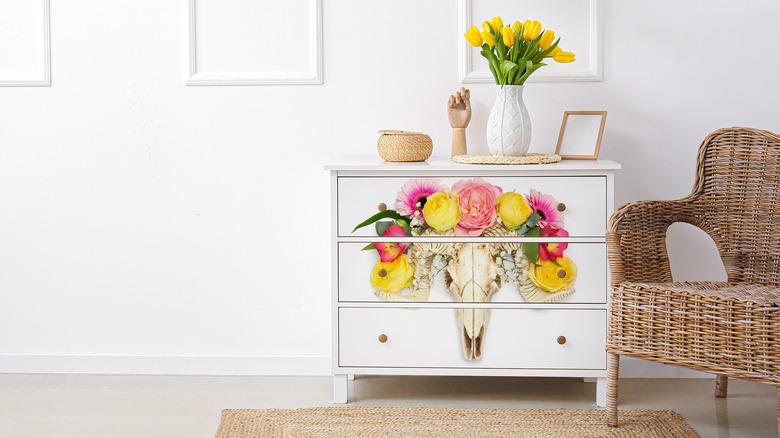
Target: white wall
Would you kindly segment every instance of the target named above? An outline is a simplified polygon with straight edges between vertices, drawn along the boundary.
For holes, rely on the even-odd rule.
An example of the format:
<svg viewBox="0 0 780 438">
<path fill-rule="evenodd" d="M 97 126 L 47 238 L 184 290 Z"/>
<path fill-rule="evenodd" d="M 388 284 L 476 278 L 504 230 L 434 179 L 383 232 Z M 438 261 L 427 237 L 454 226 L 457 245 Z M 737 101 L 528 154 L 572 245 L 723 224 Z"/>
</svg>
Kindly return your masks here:
<svg viewBox="0 0 780 438">
<path fill-rule="evenodd" d="M 377 129 L 409 129 L 431 134 L 436 155 L 448 155 L 450 131 L 443 108 L 449 94 L 459 88 L 457 45 L 463 31 L 458 24 L 456 1 L 446 0 L 376 2 L 324 1 L 324 85 L 217 87 L 184 87 L 185 2 L 73 0 L 51 4 L 51 87 L 0 87 L 0 371 L 207 372 L 288 372 L 293 365 L 301 372 L 328 372 L 330 348 L 329 176 L 321 169 L 327 155 L 374 154 Z M 592 83 L 530 83 L 524 95 L 534 123 L 533 151 L 552 151 L 564 109 L 605 109 L 610 112 L 600 155 L 624 164 L 616 182 L 616 201 L 684 196 L 692 186 L 696 149 L 704 135 L 722 126 L 747 125 L 780 132 L 780 29 L 775 23 L 780 7 L 776 1 L 633 1 L 603 0 L 604 81 Z M 671 243 L 676 273 L 682 278 L 721 277 L 722 267 L 704 237 L 679 237 L 676 229 Z M 471 152 L 486 152 L 483 127 L 497 89 L 483 84 L 471 86 L 475 113 L 468 135 Z"/>
</svg>

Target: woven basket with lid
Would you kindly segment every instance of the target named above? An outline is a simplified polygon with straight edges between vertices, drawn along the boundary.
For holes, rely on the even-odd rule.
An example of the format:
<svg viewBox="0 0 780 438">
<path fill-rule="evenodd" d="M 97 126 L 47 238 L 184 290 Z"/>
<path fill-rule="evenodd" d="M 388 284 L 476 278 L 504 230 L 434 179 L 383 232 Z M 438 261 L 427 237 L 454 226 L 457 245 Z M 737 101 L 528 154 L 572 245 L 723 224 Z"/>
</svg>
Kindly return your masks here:
<svg viewBox="0 0 780 438">
<path fill-rule="evenodd" d="M 431 138 L 427 135 L 418 132 L 391 130 L 379 130 L 380 136 L 377 142 L 377 147 L 380 157 L 386 161 L 393 162 L 404 162 L 423 161 L 430 157 L 432 153 L 433 147 Z"/>
</svg>

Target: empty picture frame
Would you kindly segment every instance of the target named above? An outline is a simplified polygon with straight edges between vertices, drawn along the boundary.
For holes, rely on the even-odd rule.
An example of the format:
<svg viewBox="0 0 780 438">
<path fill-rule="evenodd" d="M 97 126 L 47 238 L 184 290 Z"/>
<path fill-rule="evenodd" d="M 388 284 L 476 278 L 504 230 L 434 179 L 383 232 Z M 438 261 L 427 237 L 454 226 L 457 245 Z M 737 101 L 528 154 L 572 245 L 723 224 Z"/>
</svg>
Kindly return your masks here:
<svg viewBox="0 0 780 438">
<path fill-rule="evenodd" d="M 565 111 L 560 131 L 555 153 L 559 155 L 564 159 L 594 160 L 598 158 L 599 151 L 606 119 L 607 111 Z"/>
</svg>

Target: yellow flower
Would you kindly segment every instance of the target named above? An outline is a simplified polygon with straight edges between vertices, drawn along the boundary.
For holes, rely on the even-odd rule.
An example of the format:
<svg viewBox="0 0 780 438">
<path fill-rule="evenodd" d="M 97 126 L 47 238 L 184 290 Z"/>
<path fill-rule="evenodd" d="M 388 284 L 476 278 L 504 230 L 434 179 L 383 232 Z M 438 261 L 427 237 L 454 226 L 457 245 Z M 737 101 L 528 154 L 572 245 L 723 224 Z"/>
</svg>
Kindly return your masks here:
<svg viewBox="0 0 780 438">
<path fill-rule="evenodd" d="M 386 262 L 378 261 L 372 271 L 370 281 L 372 287 L 376 290 L 389 293 L 396 293 L 405 288 L 409 287 L 412 283 L 414 276 L 414 266 L 408 260 L 406 255 L 402 255 L 395 260 L 390 262 Z"/>
<path fill-rule="evenodd" d="M 541 23 L 535 20 L 531 21 L 532 20 L 526 20 L 523 26 L 523 39 L 527 41 L 536 39 L 541 33 L 542 27 Z"/>
<path fill-rule="evenodd" d="M 501 18 L 499 16 L 495 16 L 490 22 L 493 29 L 495 33 L 498 33 L 501 28 L 503 27 L 503 23 Z"/>
<path fill-rule="evenodd" d="M 563 50 L 559 47 L 561 46 L 557 46 L 544 58 L 551 58 L 557 54 L 561 53 L 562 51 Z"/>
<path fill-rule="evenodd" d="M 433 194 L 427 197 L 427 200 L 423 209 L 423 215 L 425 222 L 435 230 L 440 233 L 454 228 L 460 219 L 461 213 L 458 201 L 458 196 L 455 192 L 448 196 L 444 191 Z"/>
<path fill-rule="evenodd" d="M 547 29 L 549 30 L 545 30 L 539 42 L 539 47 L 543 50 L 547 50 L 553 43 L 555 39 L 555 35 L 554 31 Z"/>
<path fill-rule="evenodd" d="M 483 29 L 483 31 L 487 33 L 492 34 L 492 26 L 490 21 L 486 21 L 482 23 Z"/>
<path fill-rule="evenodd" d="M 530 263 L 528 275 L 532 282 L 540 289 L 547 292 L 556 292 L 568 289 L 574 284 L 577 273 L 577 268 L 573 261 L 565 256 L 557 258 L 555 262 L 548 260 L 541 260 L 540 267 Z M 557 262 L 560 266 L 556 265 Z"/>
<path fill-rule="evenodd" d="M 483 31 L 482 33 L 481 31 L 481 36 L 484 41 L 484 43 L 488 44 L 489 47 L 492 48 L 495 46 L 496 42 L 494 36 L 492 35 L 488 32 Z"/>
<path fill-rule="evenodd" d="M 501 31 L 503 42 L 506 47 L 511 47 L 514 43 L 514 35 L 510 27 L 502 27 Z"/>
<path fill-rule="evenodd" d="M 575 61 L 575 54 L 571 52 L 567 52 L 562 50 L 558 52 L 552 56 L 555 61 L 559 63 L 569 63 Z"/>
<path fill-rule="evenodd" d="M 532 212 L 524 196 L 513 191 L 505 193 L 498 197 L 497 202 L 497 213 L 505 227 L 511 230 L 516 230 L 527 221 Z"/>
<path fill-rule="evenodd" d="M 482 38 L 478 29 L 476 26 L 474 26 L 468 30 L 464 35 L 464 36 L 470 44 L 476 47 L 480 47 L 482 44 Z"/>
<path fill-rule="evenodd" d="M 522 27 L 522 23 L 519 21 L 515 21 L 512 25 L 512 31 L 515 36 L 518 36 L 518 32 L 520 31 Z"/>
</svg>

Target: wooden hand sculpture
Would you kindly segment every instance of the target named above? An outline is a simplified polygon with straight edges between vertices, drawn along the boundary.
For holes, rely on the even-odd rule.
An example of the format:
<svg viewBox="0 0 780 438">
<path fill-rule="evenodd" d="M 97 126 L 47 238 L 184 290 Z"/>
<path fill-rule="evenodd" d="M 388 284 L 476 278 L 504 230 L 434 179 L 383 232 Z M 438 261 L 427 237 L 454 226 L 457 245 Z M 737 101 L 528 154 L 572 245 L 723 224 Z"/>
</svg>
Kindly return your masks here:
<svg viewBox="0 0 780 438">
<path fill-rule="evenodd" d="M 462 87 L 459 91 L 449 97 L 447 109 L 448 113 L 448 117 L 450 124 L 453 129 L 452 150 L 452 156 L 466 154 L 466 137 L 465 130 L 469 123 L 471 118 L 470 91 Z"/>
</svg>

